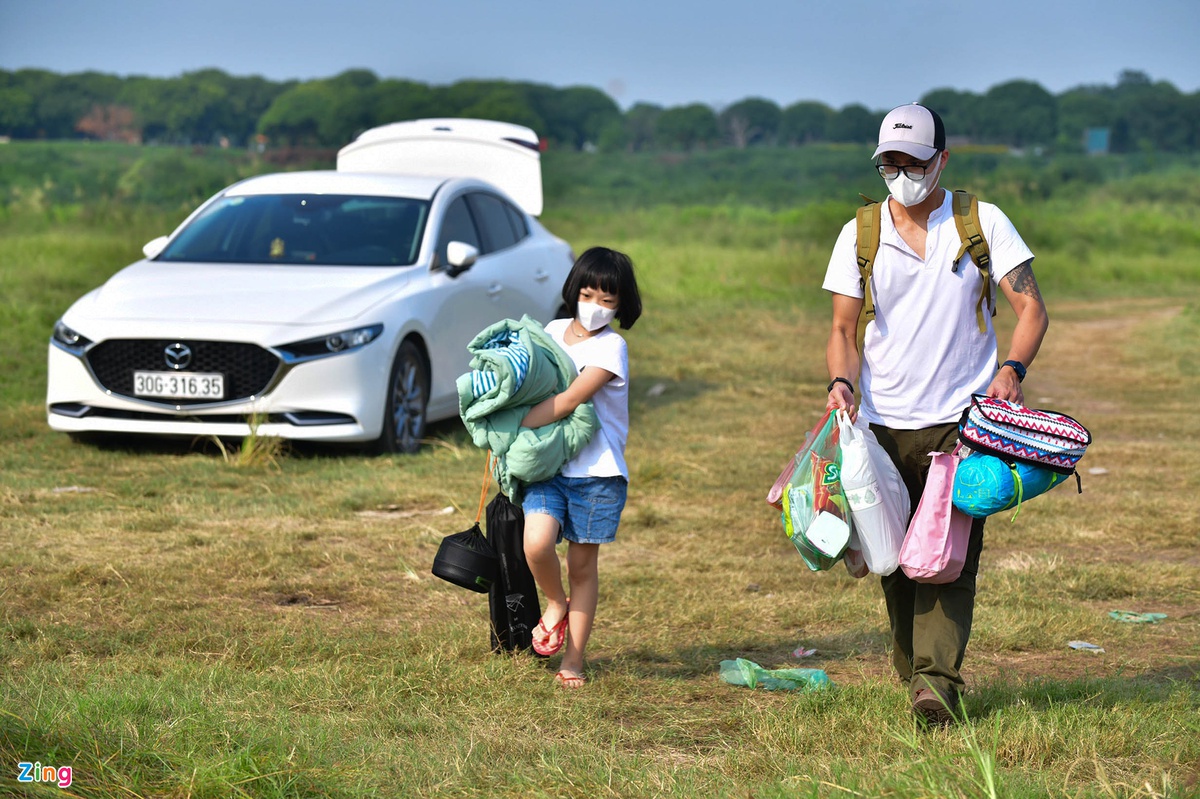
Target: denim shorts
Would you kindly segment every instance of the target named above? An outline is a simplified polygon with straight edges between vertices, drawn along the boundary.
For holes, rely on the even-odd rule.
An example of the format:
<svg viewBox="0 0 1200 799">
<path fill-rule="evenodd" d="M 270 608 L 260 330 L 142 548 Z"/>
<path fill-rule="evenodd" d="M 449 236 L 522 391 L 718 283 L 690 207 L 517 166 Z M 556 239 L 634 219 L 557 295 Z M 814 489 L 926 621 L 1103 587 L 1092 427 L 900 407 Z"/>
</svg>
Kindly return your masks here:
<svg viewBox="0 0 1200 799">
<path fill-rule="evenodd" d="M 551 515 L 560 525 L 558 541 L 566 540 L 586 544 L 600 544 L 614 542 L 621 514 L 627 499 L 627 481 L 621 476 L 575 478 L 558 475 L 548 480 L 526 486 L 521 508 L 526 515 L 539 513 Z"/>
</svg>

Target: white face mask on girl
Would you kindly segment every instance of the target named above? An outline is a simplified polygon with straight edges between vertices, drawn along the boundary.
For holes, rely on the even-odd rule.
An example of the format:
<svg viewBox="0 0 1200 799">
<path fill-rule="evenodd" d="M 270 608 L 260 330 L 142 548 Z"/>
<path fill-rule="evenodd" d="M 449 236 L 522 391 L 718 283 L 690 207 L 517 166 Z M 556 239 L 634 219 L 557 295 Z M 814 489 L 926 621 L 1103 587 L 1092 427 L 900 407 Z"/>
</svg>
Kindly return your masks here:
<svg viewBox="0 0 1200 799">
<path fill-rule="evenodd" d="M 885 181 L 893 198 L 906 207 L 910 207 L 920 203 L 928 197 L 937 185 L 941 165 L 939 156 L 936 168 L 928 170 L 923 180 L 919 181 L 913 180 L 902 171 L 890 181 Z"/>
<path fill-rule="evenodd" d="M 596 331 L 609 324 L 615 318 L 616 309 L 604 307 L 598 304 L 587 302 L 579 302 L 577 317 L 580 324 L 588 331 Z"/>
</svg>

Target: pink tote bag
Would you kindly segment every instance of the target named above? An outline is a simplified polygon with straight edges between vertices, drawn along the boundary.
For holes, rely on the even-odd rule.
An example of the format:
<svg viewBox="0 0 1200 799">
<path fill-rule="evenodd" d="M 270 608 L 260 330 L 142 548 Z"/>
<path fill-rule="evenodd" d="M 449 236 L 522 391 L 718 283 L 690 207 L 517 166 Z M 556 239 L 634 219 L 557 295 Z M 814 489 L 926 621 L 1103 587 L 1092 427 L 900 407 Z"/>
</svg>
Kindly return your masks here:
<svg viewBox="0 0 1200 799">
<path fill-rule="evenodd" d="M 958 463 L 958 446 L 953 453 L 930 452 L 931 462 L 927 480 L 916 511 L 908 527 L 900 552 L 900 567 L 907 576 L 917 582 L 940 584 L 950 583 L 958 579 L 964 565 L 969 542 L 972 519 L 952 504 L 954 476 Z"/>
</svg>

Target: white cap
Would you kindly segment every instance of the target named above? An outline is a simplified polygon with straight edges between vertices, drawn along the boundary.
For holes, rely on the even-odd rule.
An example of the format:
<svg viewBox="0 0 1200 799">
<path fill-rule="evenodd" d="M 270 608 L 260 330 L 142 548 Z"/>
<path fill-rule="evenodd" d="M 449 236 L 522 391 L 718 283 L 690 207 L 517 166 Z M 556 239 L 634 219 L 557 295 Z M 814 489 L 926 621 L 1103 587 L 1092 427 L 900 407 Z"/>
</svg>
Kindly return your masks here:
<svg viewBox="0 0 1200 799">
<path fill-rule="evenodd" d="M 886 115 L 881 125 L 879 135 L 879 143 L 873 157 L 877 157 L 883 152 L 896 151 L 905 153 L 923 161 L 929 160 L 937 152 L 945 149 L 945 133 L 942 121 L 938 115 L 930 109 L 914 102 L 894 109 Z"/>
</svg>

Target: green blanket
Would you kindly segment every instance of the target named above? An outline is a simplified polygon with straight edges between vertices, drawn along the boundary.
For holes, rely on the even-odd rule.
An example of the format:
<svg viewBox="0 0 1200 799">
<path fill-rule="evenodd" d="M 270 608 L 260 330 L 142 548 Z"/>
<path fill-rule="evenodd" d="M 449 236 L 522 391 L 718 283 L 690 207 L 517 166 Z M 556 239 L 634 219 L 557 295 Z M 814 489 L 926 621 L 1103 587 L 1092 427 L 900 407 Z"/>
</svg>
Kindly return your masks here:
<svg viewBox="0 0 1200 799">
<path fill-rule="evenodd" d="M 582 404 L 563 420 L 534 429 L 520 427 L 520 423 L 531 407 L 551 396 L 564 391 L 577 374 L 571 359 L 534 318 L 525 315 L 520 321 L 502 320 L 480 332 L 467 347 L 472 355 L 470 372 L 460 376 L 456 382 L 461 417 L 476 446 L 491 450 L 496 459 L 494 472 L 501 489 L 514 503 L 518 503 L 523 486 L 549 479 L 583 448 L 600 427 L 591 402 Z"/>
</svg>

